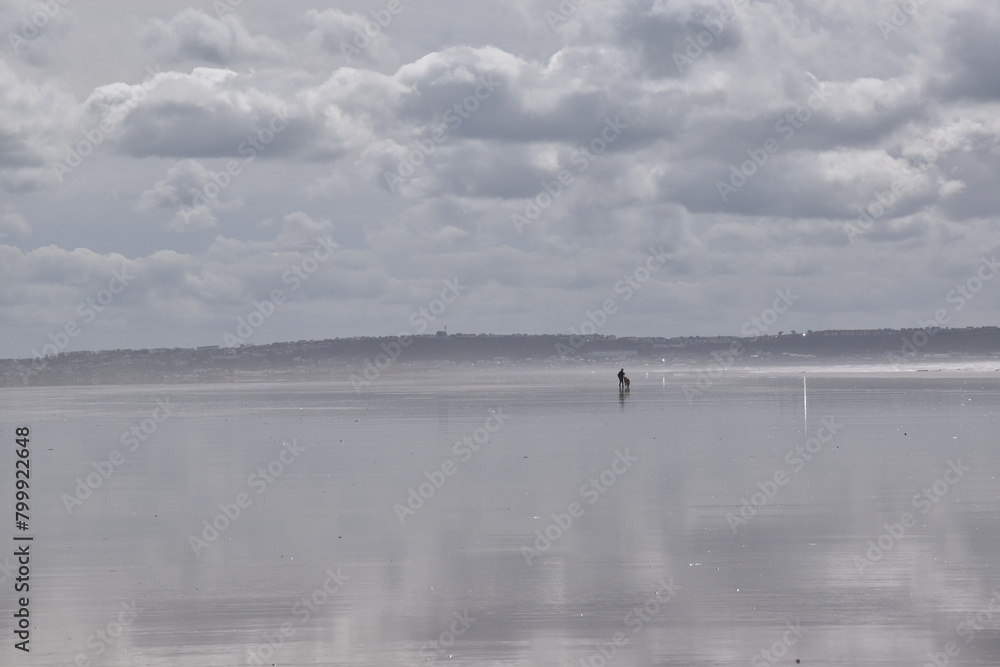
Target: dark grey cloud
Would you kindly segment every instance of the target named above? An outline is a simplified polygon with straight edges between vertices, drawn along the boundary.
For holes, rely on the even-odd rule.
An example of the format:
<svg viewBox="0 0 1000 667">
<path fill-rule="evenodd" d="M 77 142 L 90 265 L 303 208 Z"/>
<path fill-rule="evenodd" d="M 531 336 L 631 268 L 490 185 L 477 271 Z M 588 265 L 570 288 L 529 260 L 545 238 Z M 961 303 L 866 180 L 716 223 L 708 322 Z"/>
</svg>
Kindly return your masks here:
<svg viewBox="0 0 1000 667">
<path fill-rule="evenodd" d="M 997 100 L 1000 96 L 1000 70 L 988 64 L 1000 61 L 1000 41 L 996 38 L 1000 32 L 1000 10 L 992 5 L 986 4 L 973 9 L 964 9 L 951 16 L 950 25 L 942 46 L 942 61 L 948 65 L 932 80 L 936 90 L 946 97 L 966 97 L 983 100 Z"/>
<path fill-rule="evenodd" d="M 740 25 L 740 11 L 730 3 L 711 2 L 674 5 L 653 0 L 626 3 L 616 25 L 620 47 L 637 54 L 637 75 L 658 78 L 675 78 L 690 73 L 697 74 L 697 65 L 702 58 L 731 57 L 738 49 L 742 41 Z"/>
</svg>

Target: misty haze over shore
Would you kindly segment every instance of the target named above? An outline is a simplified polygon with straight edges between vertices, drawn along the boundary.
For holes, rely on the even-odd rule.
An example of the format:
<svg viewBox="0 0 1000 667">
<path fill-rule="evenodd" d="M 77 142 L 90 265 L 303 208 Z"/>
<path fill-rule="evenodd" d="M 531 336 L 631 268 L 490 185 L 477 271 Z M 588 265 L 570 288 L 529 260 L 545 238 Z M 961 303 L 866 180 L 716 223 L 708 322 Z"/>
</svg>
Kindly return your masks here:
<svg viewBox="0 0 1000 667">
<path fill-rule="evenodd" d="M 213 381 L 291 377 L 350 377 L 361 384 L 394 365 L 423 365 L 444 363 L 557 365 L 618 362 L 644 366 L 737 368 L 795 364 L 823 364 L 846 362 L 912 370 L 913 364 L 959 359 L 996 360 L 1000 368 L 1000 327 L 971 327 L 962 329 L 888 329 L 861 331 L 781 331 L 774 335 L 743 337 L 623 337 L 595 335 L 554 334 L 550 335 L 448 334 L 442 331 L 434 335 L 343 338 L 227 347 L 218 346 L 141 350 L 74 351 L 34 359 L 0 360 L 0 385 L 44 384 L 81 384 Z"/>
</svg>

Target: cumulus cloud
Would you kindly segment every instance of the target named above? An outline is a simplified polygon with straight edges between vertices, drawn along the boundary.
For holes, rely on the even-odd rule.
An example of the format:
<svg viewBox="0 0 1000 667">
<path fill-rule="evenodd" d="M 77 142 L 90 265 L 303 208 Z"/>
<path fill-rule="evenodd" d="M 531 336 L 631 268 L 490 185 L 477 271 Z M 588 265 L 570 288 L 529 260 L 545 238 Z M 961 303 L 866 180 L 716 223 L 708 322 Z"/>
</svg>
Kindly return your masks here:
<svg viewBox="0 0 1000 667">
<path fill-rule="evenodd" d="M 72 128 L 79 120 L 81 114 L 74 98 L 56 84 L 35 81 L 14 71 L 8 64 L 0 60 L 0 187 L 15 191 L 35 188 L 52 179 L 51 162 L 61 155 L 71 137 Z"/>
<path fill-rule="evenodd" d="M 265 62 L 271 65 L 279 64 L 287 55 L 283 45 L 263 35 L 251 35 L 238 15 L 229 14 L 216 18 L 198 9 L 188 8 L 181 11 L 169 20 L 153 19 L 144 26 L 140 34 L 140 40 L 149 53 L 156 58 L 166 62 L 192 62 L 224 66 L 239 62 Z"/>
<path fill-rule="evenodd" d="M 622 12 L 616 25 L 621 45 L 635 52 L 640 75 L 658 78 L 681 76 L 705 55 L 707 48 L 710 58 L 735 51 L 741 43 L 739 16 L 733 7 L 714 2 L 672 3 L 651 0 L 640 4 L 630 11 Z"/>
<path fill-rule="evenodd" d="M 286 153 L 304 145 L 311 129 L 293 117 L 279 91 L 262 90 L 254 85 L 252 78 L 227 69 L 196 68 L 189 74 L 170 72 L 157 73 L 146 85 L 126 86 L 122 83 L 104 86 L 94 91 L 85 103 L 85 108 L 97 118 L 106 119 L 113 128 L 117 150 L 135 157 L 253 157 Z"/>
<path fill-rule="evenodd" d="M 392 48 L 390 39 L 384 35 L 384 27 L 370 15 L 348 12 L 333 8 L 320 10 L 312 9 L 303 14 L 302 19 L 309 29 L 305 42 L 312 48 L 336 57 L 344 63 L 354 66 L 365 63 L 378 65 L 398 63 L 399 57 Z"/>
<path fill-rule="evenodd" d="M 232 182 L 233 175 L 225 170 L 212 171 L 195 160 L 185 160 L 170 168 L 166 177 L 141 194 L 137 206 L 138 211 L 170 211 L 172 215 L 166 226 L 169 230 L 179 232 L 199 231 L 215 227 L 217 222 L 216 211 L 234 210 L 243 206 L 243 200 L 227 189 Z"/>
</svg>

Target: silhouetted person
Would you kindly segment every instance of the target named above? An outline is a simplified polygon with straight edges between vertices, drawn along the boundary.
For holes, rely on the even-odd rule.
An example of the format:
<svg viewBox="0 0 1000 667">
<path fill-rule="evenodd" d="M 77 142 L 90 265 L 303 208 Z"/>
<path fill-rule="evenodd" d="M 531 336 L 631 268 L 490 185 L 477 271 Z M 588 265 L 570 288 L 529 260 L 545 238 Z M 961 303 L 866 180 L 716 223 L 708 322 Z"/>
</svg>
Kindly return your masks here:
<svg viewBox="0 0 1000 667">
<path fill-rule="evenodd" d="M 623 368 L 622 368 L 617 375 L 618 375 L 620 388 L 624 388 L 624 383 L 625 373 Z"/>
</svg>

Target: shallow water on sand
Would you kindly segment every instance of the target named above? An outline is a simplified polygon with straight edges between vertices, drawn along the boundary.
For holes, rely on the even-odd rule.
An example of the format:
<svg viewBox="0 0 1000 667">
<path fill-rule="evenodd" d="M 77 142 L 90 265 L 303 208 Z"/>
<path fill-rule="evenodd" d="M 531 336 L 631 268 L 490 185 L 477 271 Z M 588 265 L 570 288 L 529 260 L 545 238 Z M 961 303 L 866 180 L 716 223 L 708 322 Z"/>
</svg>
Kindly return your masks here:
<svg viewBox="0 0 1000 667">
<path fill-rule="evenodd" d="M 13 581 L 2 568 L 3 665 L 428 665 L 763 665 L 922 665 L 950 650 L 949 664 L 996 664 L 1000 654 L 1000 504 L 996 434 L 1000 379 L 983 374 L 809 375 L 806 416 L 801 374 L 727 376 L 694 392 L 695 376 L 632 371 L 632 390 L 620 394 L 613 370 L 457 369 L 389 372 L 359 395 L 345 382 L 0 389 L 5 449 L 0 499 L 13 506 L 13 428 L 30 425 L 32 479 L 31 654 L 13 650 Z M 12 554 L 12 518 L 0 554 Z"/>
</svg>

